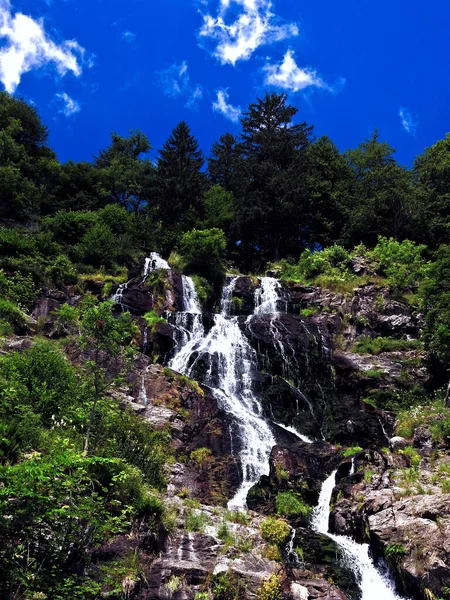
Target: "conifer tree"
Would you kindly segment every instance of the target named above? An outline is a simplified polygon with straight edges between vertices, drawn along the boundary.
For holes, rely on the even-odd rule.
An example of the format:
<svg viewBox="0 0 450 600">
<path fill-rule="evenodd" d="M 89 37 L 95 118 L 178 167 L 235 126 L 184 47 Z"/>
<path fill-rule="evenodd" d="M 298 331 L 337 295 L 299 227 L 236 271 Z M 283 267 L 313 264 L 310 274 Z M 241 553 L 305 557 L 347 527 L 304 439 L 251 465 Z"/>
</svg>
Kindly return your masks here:
<svg viewBox="0 0 450 600">
<path fill-rule="evenodd" d="M 287 104 L 287 95 L 272 93 L 250 105 L 242 120 L 242 147 L 245 160 L 244 173 L 248 186 L 237 204 L 242 247 L 247 253 L 252 246 L 262 258 L 278 260 L 282 254 L 287 252 L 293 247 L 297 248 L 302 235 L 302 211 L 305 203 L 306 185 L 306 160 L 305 151 L 310 142 L 312 128 L 305 123 L 295 124 L 293 120 L 299 109 Z"/>
<path fill-rule="evenodd" d="M 190 128 L 183 120 L 177 126 L 159 153 L 155 185 L 155 201 L 158 218 L 164 228 L 182 232 L 193 228 L 202 216 L 203 195 L 206 188 L 206 176 L 202 169 L 205 162 L 197 140 L 191 133 Z"/>
</svg>

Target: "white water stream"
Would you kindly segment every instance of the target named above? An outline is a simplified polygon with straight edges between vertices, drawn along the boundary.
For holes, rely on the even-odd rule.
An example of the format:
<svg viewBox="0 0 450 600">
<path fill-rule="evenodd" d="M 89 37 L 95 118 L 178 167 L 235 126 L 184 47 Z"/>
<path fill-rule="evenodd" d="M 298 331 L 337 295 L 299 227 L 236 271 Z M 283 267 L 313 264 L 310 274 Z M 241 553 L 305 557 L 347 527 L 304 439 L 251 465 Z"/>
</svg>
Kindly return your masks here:
<svg viewBox="0 0 450 600">
<path fill-rule="evenodd" d="M 252 369 L 256 364 L 256 354 L 241 331 L 237 317 L 230 316 L 234 286 L 237 278 L 232 278 L 224 288 L 219 313 L 214 318 L 214 325 L 206 336 L 195 335 L 179 352 L 170 363 L 171 368 L 189 376 L 193 376 L 198 362 L 205 362 L 208 366 L 202 382 L 210 386 L 226 411 L 235 417 L 240 433 L 240 458 L 243 477 L 243 481 L 235 496 L 229 502 L 229 508 L 244 508 L 248 491 L 259 479 L 261 475 L 269 473 L 269 458 L 271 450 L 276 442 L 268 424 L 262 416 L 262 408 L 253 391 L 252 380 Z M 259 305 L 260 311 L 276 309 L 275 287 L 270 284 L 264 297 L 265 287 L 261 294 L 264 298 Z"/>
<path fill-rule="evenodd" d="M 394 584 L 388 577 L 381 574 L 375 567 L 374 563 L 369 554 L 369 544 L 359 544 L 347 536 L 333 534 L 329 532 L 329 522 L 330 504 L 335 483 L 336 470 L 323 483 L 317 507 L 313 511 L 311 523 L 313 529 L 317 532 L 327 536 L 337 544 L 341 551 L 343 564 L 355 574 L 358 583 L 362 592 L 362 600 L 401 600 L 395 592 Z"/>
</svg>

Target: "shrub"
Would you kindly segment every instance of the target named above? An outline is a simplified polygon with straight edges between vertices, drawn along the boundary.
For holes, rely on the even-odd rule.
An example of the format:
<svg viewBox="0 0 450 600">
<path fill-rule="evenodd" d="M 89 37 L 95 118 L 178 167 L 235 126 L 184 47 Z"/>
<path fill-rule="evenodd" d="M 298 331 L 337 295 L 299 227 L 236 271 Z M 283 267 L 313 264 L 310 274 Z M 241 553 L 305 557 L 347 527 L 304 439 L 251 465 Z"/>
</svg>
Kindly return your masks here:
<svg viewBox="0 0 450 600">
<path fill-rule="evenodd" d="M 12 302 L 6 299 L 0 298 L 0 319 L 10 324 L 15 328 L 22 327 L 26 322 L 26 317 L 19 307 Z"/>
<path fill-rule="evenodd" d="M 196 273 L 212 280 L 220 279 L 224 273 L 224 263 L 226 256 L 226 238 L 224 232 L 216 228 L 203 230 L 193 230 L 184 234 L 180 243 L 180 250 L 186 264 L 185 269 L 188 273 Z"/>
<path fill-rule="evenodd" d="M 155 325 L 159 323 L 165 323 L 166 321 L 164 318 L 159 315 L 154 311 L 151 311 L 144 314 L 144 318 L 149 328 L 154 329 Z"/>
<path fill-rule="evenodd" d="M 200 469 L 204 469 L 209 462 L 212 455 L 212 451 L 208 448 L 200 448 L 195 450 L 190 453 L 190 458 Z"/>
<path fill-rule="evenodd" d="M 212 585 L 212 590 L 215 600 L 239 600 L 243 595 L 244 589 L 244 585 L 241 578 L 235 573 L 228 571 L 213 576 Z"/>
<path fill-rule="evenodd" d="M 347 458 L 350 457 L 352 457 L 361 452 L 364 449 L 358 446 L 354 446 L 356 447 L 351 447 L 346 449 L 343 453 L 343 456 Z"/>
<path fill-rule="evenodd" d="M 187 532 L 198 532 L 202 531 L 204 527 L 209 521 L 208 515 L 202 512 L 193 509 L 189 509 L 186 513 L 186 519 L 185 524 Z"/>
<path fill-rule="evenodd" d="M 379 260 L 381 270 L 387 277 L 388 284 L 392 291 L 397 292 L 402 292 L 412 287 L 416 287 L 426 272 L 425 261 L 421 258 L 426 246 L 422 245 L 418 245 L 408 240 L 397 242 L 393 238 L 387 239 L 386 237 L 380 236 L 377 244 L 373 251 L 373 255 Z"/>
<path fill-rule="evenodd" d="M 282 593 L 281 580 L 280 576 L 276 575 L 271 575 L 262 585 L 258 590 L 257 595 L 258 600 L 282 600 L 283 595 Z"/>
<path fill-rule="evenodd" d="M 203 308 L 209 300 L 213 297 L 214 293 L 213 289 L 210 283 L 203 277 L 196 275 L 192 275 L 192 279 L 194 283 L 198 299 Z"/>
<path fill-rule="evenodd" d="M 403 351 L 421 348 L 422 344 L 420 340 L 414 339 L 409 340 L 407 339 L 397 339 L 389 337 L 383 337 L 371 338 L 367 336 L 361 336 L 352 349 L 352 352 L 364 354 L 364 353 L 368 354 L 377 355 L 384 352 Z"/>
<path fill-rule="evenodd" d="M 311 507 L 304 502 L 300 495 L 293 492 L 279 492 L 276 497 L 276 507 L 278 515 L 287 516 L 293 516 L 297 515 L 308 516 L 311 511 Z"/>
<path fill-rule="evenodd" d="M 286 542 L 290 536 L 291 530 L 290 525 L 284 520 L 273 517 L 269 517 L 261 523 L 260 531 L 264 540 L 271 544 L 275 544 L 280 546 Z"/>
<path fill-rule="evenodd" d="M 64 255 L 58 255 L 55 259 L 46 269 L 45 272 L 46 276 L 55 284 L 59 286 L 76 283 L 77 279 L 76 269 L 68 257 Z"/>
<path fill-rule="evenodd" d="M 406 550 L 402 544 L 388 544 L 385 550 L 385 554 L 386 560 L 390 563 L 394 565 L 398 564 L 407 554 Z"/>
</svg>

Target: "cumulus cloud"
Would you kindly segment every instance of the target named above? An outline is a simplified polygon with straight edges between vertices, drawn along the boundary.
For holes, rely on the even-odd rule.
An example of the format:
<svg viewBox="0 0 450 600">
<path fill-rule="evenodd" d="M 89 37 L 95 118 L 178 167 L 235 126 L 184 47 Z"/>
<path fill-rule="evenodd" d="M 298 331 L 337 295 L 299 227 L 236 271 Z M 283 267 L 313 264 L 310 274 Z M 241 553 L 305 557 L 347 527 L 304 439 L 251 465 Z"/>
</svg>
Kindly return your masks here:
<svg viewBox="0 0 450 600">
<path fill-rule="evenodd" d="M 267 64 L 263 69 L 266 75 L 265 82 L 267 84 L 293 92 L 298 92 L 310 86 L 331 90 L 330 86 L 325 83 L 315 70 L 308 68 L 302 68 L 297 65 L 294 52 L 292 50 L 288 50 L 284 57 L 282 63 L 273 65 Z"/>
<path fill-rule="evenodd" d="M 196 108 L 197 103 L 203 98 L 203 90 L 201 86 L 191 84 L 187 60 L 180 63 L 175 63 L 168 68 L 158 73 L 159 83 L 165 94 L 173 98 L 181 97 L 185 99 L 185 106 L 189 108 Z"/>
<path fill-rule="evenodd" d="M 81 108 L 78 102 L 71 98 L 67 93 L 63 92 L 64 93 L 59 93 L 55 95 L 56 100 L 61 103 L 61 107 L 58 112 L 68 117 L 72 116 L 80 112 Z"/>
<path fill-rule="evenodd" d="M 13 93 L 19 84 L 23 74 L 35 69 L 41 68 L 52 63 L 59 75 L 63 76 L 70 71 L 76 76 L 82 75 L 82 65 L 85 51 L 75 40 L 63 41 L 60 45 L 50 39 L 44 28 L 43 19 L 35 20 L 21 13 L 12 14 L 10 0 L 0 0 L 0 38 L 3 42 L 0 52 L 0 80 L 8 92 Z"/>
<path fill-rule="evenodd" d="M 272 0 L 220 0 L 220 4 L 216 15 L 208 14 L 203 15 L 203 25 L 199 33 L 202 38 L 214 40 L 215 46 L 212 54 L 223 64 L 230 64 L 234 65 L 240 60 L 247 60 L 261 46 L 298 35 L 299 31 L 297 24 L 293 23 L 282 23 L 272 11 Z"/>
<path fill-rule="evenodd" d="M 399 118 L 400 116 L 402 126 L 407 133 L 411 135 L 415 135 L 417 128 L 418 123 L 408 109 L 401 107 L 399 110 Z"/>
<path fill-rule="evenodd" d="M 136 38 L 136 34 L 128 30 L 121 32 L 121 39 L 131 44 L 135 42 Z"/>
<path fill-rule="evenodd" d="M 213 104 L 213 110 L 221 114 L 226 118 L 232 122 L 237 123 L 242 115 L 242 111 L 240 107 L 236 107 L 229 103 L 229 93 L 225 90 L 217 90 L 217 100 Z"/>
</svg>

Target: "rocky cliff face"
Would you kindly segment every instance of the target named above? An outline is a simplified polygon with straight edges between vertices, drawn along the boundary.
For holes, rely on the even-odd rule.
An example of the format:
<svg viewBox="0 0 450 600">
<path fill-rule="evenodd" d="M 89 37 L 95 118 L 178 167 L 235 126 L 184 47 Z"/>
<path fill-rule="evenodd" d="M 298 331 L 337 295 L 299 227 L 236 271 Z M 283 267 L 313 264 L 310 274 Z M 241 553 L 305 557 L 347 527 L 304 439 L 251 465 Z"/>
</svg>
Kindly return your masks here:
<svg viewBox="0 0 450 600">
<path fill-rule="evenodd" d="M 337 547 L 329 538 L 311 532 L 308 513 L 286 516 L 294 533 L 289 546 L 303 551 L 292 563 L 287 544 L 284 563 L 269 560 L 258 529 L 262 516 L 276 513 L 278 493 L 294 492 L 309 506 L 316 505 L 322 483 L 334 469 L 338 469 L 330 519 L 331 530 L 370 544 L 375 560 L 387 561 L 402 593 L 417 599 L 444 598 L 450 587 L 448 532 L 450 497 L 441 480 L 449 468 L 444 449 L 436 446 L 427 428 L 416 428 L 410 439 L 394 437 L 396 417 L 392 404 L 374 403 L 369 398 L 390 398 L 400 390 L 427 383 L 419 344 L 376 354 L 355 351 L 355 344 L 370 337 L 413 341 L 419 337 L 422 320 L 407 304 L 392 298 L 387 290 L 365 284 L 347 295 L 297 284 L 284 284 L 279 291 L 280 311 L 271 314 L 255 311 L 260 279 L 240 276 L 235 282 L 230 308 L 258 360 L 252 367 L 252 381 L 276 442 L 270 457 L 270 474 L 261 478 L 248 495 L 249 520 L 236 532 L 223 507 L 239 486 L 242 476 L 238 453 L 239 443 L 235 438 L 236 424 L 212 391 L 141 355 L 125 386 L 114 391 L 117 399 L 157 427 L 169 429 L 176 460 L 170 469 L 167 501 L 173 504 L 174 529 L 160 548 L 160 557 L 149 563 L 145 585 L 135 589 L 135 598 L 191 598 L 209 588 L 222 572 L 233 582 L 242 581 L 238 597 L 254 598 L 256 589 L 269 574 L 281 572 L 285 598 L 357 599 L 361 594 L 353 573 L 339 564 Z M 161 313 L 183 309 L 183 286 L 180 276 L 166 270 L 143 282 L 137 277 L 123 292 L 120 301 L 138 317 L 151 309 Z M 176 352 L 182 338 L 173 320 L 148 329 L 141 319 L 142 351 L 164 364 Z M 64 300 L 49 291 L 37 306 L 35 317 L 47 319 L 43 332 L 53 336 L 51 311 Z M 188 531 L 186 520 L 193 510 L 205 515 L 199 531 Z M 214 315 L 202 315 L 206 333 L 213 325 Z M 232 530 L 233 543 L 224 541 L 223 523 Z M 198 364 L 198 373 L 210 366 Z M 251 545 L 251 555 L 243 551 Z"/>
</svg>

